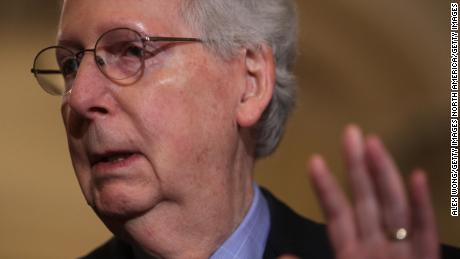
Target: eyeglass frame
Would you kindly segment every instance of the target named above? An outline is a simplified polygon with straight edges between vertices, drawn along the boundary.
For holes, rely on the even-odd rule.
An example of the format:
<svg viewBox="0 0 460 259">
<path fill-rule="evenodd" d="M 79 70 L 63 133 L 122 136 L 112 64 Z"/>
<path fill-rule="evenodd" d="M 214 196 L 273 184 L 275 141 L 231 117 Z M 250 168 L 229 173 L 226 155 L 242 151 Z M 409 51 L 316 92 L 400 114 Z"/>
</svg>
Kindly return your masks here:
<svg viewBox="0 0 460 259">
<path fill-rule="evenodd" d="M 39 51 L 36 55 L 34 59 L 33 65 L 30 72 L 33 73 L 39 84 L 46 92 L 52 95 L 59 95 L 57 94 L 53 94 L 43 87 L 38 78 L 38 74 L 63 74 L 62 70 L 44 69 L 35 69 L 36 63 L 41 54 L 46 51 L 52 48 L 61 48 L 66 50 L 73 54 L 73 55 L 78 62 L 77 74 L 80 67 L 81 60 L 85 52 L 92 52 L 96 65 L 102 74 L 107 78 L 112 81 L 116 81 L 116 79 L 111 78 L 102 68 L 98 61 L 99 56 L 96 54 L 96 50 L 101 39 L 106 35 L 114 31 L 119 30 L 125 29 L 133 32 L 137 34 L 142 42 L 142 48 L 145 52 L 146 44 L 148 42 L 197 42 L 201 43 L 205 42 L 200 38 L 188 37 L 174 37 L 152 36 L 144 36 L 139 32 L 131 28 L 125 27 L 118 27 L 109 30 L 101 34 L 98 38 L 95 43 L 94 48 L 88 49 L 83 49 L 76 52 L 72 50 L 67 47 L 60 45 L 55 45 L 49 46 Z M 133 76 L 145 69 L 145 53 L 141 60 L 141 65 L 138 70 Z M 73 87 L 73 84 L 68 90 L 63 92 L 60 96 L 64 96 L 70 93 Z M 81 55 L 81 58 L 78 57 Z"/>
</svg>

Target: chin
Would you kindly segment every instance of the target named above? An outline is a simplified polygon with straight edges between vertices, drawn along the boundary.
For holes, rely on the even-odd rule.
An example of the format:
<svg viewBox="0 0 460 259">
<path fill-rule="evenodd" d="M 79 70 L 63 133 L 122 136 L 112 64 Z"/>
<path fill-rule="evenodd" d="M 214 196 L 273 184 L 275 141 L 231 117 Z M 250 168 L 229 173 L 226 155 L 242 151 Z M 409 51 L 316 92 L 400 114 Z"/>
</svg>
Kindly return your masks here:
<svg viewBox="0 0 460 259">
<path fill-rule="evenodd" d="M 130 185 L 126 183 L 119 183 L 115 182 L 111 183 L 107 183 L 102 186 L 99 186 L 93 189 L 92 202 L 88 202 L 99 217 L 125 220 L 141 216 L 150 211 L 160 202 L 160 195 L 153 193 L 151 189 L 150 190 L 144 186 Z"/>
</svg>

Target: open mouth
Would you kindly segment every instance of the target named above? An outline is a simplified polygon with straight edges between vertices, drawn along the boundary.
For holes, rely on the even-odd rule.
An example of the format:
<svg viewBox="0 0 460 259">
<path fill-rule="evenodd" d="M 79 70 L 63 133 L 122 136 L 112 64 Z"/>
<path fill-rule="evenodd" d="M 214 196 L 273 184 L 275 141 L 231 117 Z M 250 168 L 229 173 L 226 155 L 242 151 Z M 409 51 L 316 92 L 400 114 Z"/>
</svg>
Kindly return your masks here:
<svg viewBox="0 0 460 259">
<path fill-rule="evenodd" d="M 136 152 L 122 151 L 124 152 L 109 152 L 102 154 L 95 154 L 90 156 L 90 160 L 91 166 L 93 166 L 97 164 L 113 164 L 122 162 L 132 157 L 138 153 L 134 153 Z"/>
</svg>

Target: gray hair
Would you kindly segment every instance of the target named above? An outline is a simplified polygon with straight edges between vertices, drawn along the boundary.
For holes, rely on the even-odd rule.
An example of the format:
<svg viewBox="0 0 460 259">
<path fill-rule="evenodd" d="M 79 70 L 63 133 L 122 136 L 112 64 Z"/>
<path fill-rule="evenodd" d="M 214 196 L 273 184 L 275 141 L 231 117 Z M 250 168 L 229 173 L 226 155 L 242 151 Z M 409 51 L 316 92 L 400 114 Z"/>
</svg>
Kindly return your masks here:
<svg viewBox="0 0 460 259">
<path fill-rule="evenodd" d="M 202 34 L 201 36 L 217 54 L 225 58 L 230 58 L 242 48 L 254 49 L 265 43 L 272 48 L 276 64 L 276 83 L 272 99 L 253 131 L 255 142 L 255 157 L 259 158 L 271 154 L 277 147 L 282 137 L 288 116 L 294 105 L 295 99 L 295 78 L 293 74 L 293 68 L 296 56 L 297 28 L 296 6 L 294 0 L 184 0 L 181 9 L 181 14 L 188 25 L 194 30 Z"/>
</svg>

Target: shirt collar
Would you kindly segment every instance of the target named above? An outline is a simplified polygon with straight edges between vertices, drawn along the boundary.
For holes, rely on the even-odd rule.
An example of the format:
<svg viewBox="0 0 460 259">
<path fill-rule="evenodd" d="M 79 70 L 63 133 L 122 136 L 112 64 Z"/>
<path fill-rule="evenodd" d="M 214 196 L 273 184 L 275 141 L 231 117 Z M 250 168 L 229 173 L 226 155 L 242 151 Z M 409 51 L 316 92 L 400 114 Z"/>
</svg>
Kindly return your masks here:
<svg viewBox="0 0 460 259">
<path fill-rule="evenodd" d="M 254 194 L 250 209 L 236 230 L 232 234 L 214 254 L 209 259 L 222 259 L 245 258 L 262 258 L 265 248 L 270 226 L 270 216 L 267 202 L 265 198 L 262 194 L 258 186 L 254 182 L 253 186 Z"/>
</svg>

